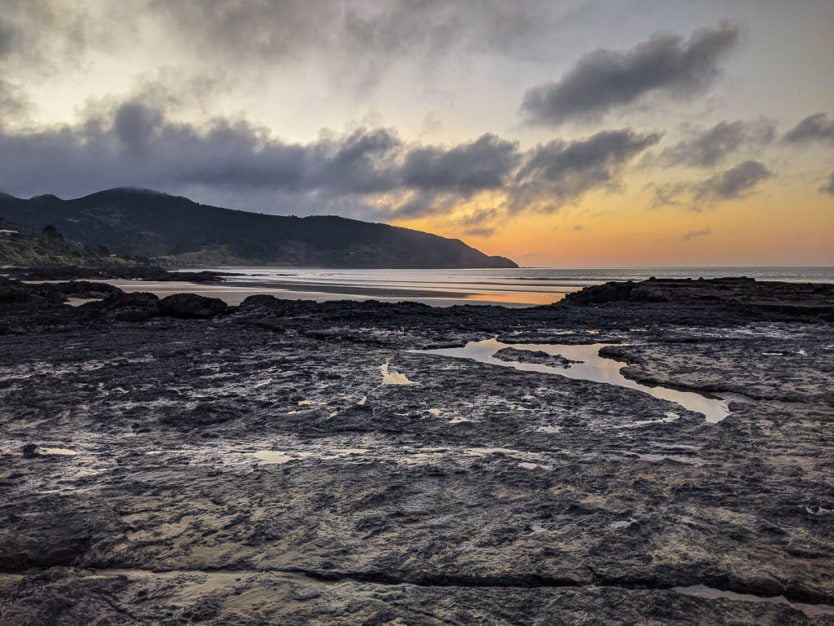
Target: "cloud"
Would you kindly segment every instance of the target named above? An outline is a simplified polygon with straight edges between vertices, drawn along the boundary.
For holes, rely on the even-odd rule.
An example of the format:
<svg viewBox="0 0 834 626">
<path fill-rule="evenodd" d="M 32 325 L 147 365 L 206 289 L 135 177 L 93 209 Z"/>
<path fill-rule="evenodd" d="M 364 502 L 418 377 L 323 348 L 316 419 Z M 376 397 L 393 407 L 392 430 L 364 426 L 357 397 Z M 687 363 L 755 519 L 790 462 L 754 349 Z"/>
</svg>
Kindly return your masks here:
<svg viewBox="0 0 834 626">
<path fill-rule="evenodd" d="M 699 230 L 691 230 L 687 232 L 682 236 L 682 240 L 686 242 L 691 241 L 697 238 L 711 235 L 711 230 L 708 226 L 704 228 Z"/>
<path fill-rule="evenodd" d="M 200 126 L 169 120 L 160 109 L 139 100 L 130 100 L 105 113 L 94 113 L 77 125 L 26 132 L 0 132 L 0 154 L 16 154 L 15 162 L 0 172 L 0 187 L 14 193 L 36 193 L 48 189 L 60 194 L 77 195 L 112 186 L 124 185 L 153 187 L 174 191 L 191 186 L 252 192 L 260 190 L 294 194 L 326 189 L 332 193 L 363 193 L 390 189 L 396 182 L 391 179 L 387 154 L 399 148 L 401 142 L 392 131 L 361 129 L 339 139 L 324 138 L 306 145 L 288 143 L 271 137 L 268 130 L 244 121 L 218 118 Z"/>
<path fill-rule="evenodd" d="M 313 49 L 345 46 L 348 52 L 358 47 L 382 53 L 395 54 L 419 46 L 433 46 L 441 53 L 453 46 L 491 47 L 504 48 L 522 44 L 526 34 L 547 28 L 540 23 L 548 3 L 540 1 L 529 2 L 522 6 L 509 6 L 499 0 L 459 0 L 453 3 L 400 0 L 372 3 L 346 3 L 342 5 L 304 0 L 232 2 L 225 0 L 183 0 L 173 3 L 163 0 L 151 0 L 147 5 L 172 28 L 182 33 L 188 32 L 197 43 L 224 53 L 232 51 L 244 57 L 297 58 Z"/>
<path fill-rule="evenodd" d="M 633 157 L 660 140 L 661 135 L 657 133 L 636 133 L 630 130 L 601 131 L 586 139 L 568 143 L 562 140 L 556 140 L 537 146 L 530 151 L 514 177 L 510 206 L 511 210 L 533 207 L 540 211 L 553 212 L 566 203 L 576 200 L 593 189 L 613 189 L 619 185 L 619 178 L 623 168 Z"/>
<path fill-rule="evenodd" d="M 0 127 L 6 120 L 15 119 L 24 116 L 29 110 L 31 105 L 26 97 L 18 86 L 4 80 L 0 79 Z"/>
<path fill-rule="evenodd" d="M 741 121 L 729 122 L 723 121 L 708 129 L 689 132 L 687 137 L 673 146 L 665 149 L 660 153 L 659 162 L 667 166 L 681 165 L 705 168 L 720 164 L 729 156 L 741 148 L 766 145 L 772 141 L 774 136 L 773 122 L 766 120 L 745 123 Z"/>
<path fill-rule="evenodd" d="M 475 141 L 448 149 L 436 147 L 415 148 L 409 152 L 402 167 L 403 181 L 406 186 L 427 189 L 455 190 L 464 193 L 485 189 L 501 188 L 507 176 L 516 166 L 519 159 L 517 142 L 503 140 L 493 134 L 485 134 Z"/>
<path fill-rule="evenodd" d="M 92 65 L 97 70 L 102 55 L 125 60 L 114 65 L 113 72 L 147 71 L 148 67 L 175 66 L 203 73 L 217 71 L 229 84 L 267 91 L 281 74 L 292 80 L 295 72 L 311 75 L 339 97 L 364 98 L 396 69 L 398 80 L 405 65 L 425 76 L 444 75 L 450 62 L 491 57 L 533 60 L 552 54 L 554 35 L 584 10 L 585 0 L 507 2 L 503 0 L 365 0 L 354 2 L 295 0 L 136 0 L 74 2 L 69 0 L 2 0 L 0 12 L 0 75 L 23 82 L 55 75 L 83 74 Z"/>
<path fill-rule="evenodd" d="M 825 193 L 834 196 L 834 173 L 833 171 L 827 182 L 819 188 L 820 193 Z"/>
<path fill-rule="evenodd" d="M 783 138 L 787 143 L 802 144 L 816 142 L 828 143 L 834 145 L 834 120 L 832 120 L 824 113 L 816 113 L 805 118 L 801 121 L 792 129 L 785 134 Z"/>
<path fill-rule="evenodd" d="M 0 63 L 7 72 L 13 69 L 24 68 L 27 77 L 53 74 L 68 66 L 78 66 L 89 49 L 99 47 L 111 46 L 120 39 L 123 34 L 130 32 L 129 27 L 114 19 L 104 25 L 92 7 L 92 3 L 70 2 L 59 0 L 3 0 L 3 10 L 0 16 Z"/>
<path fill-rule="evenodd" d="M 491 237 L 495 233 L 496 229 L 492 227 L 471 227 L 464 230 L 462 234 L 466 236 L 486 238 Z"/>
<path fill-rule="evenodd" d="M 391 128 L 359 128 L 345 134 L 323 133 L 315 142 L 293 143 L 274 137 L 268 129 L 241 119 L 215 117 L 202 124 L 180 121 L 165 113 L 172 100 L 169 92 L 150 83 L 122 102 L 102 101 L 89 105 L 86 116 L 74 125 L 27 130 L 0 127 L 0 154 L 15 155 L 0 170 L 0 190 L 23 196 L 49 192 L 65 196 L 77 196 L 114 186 L 139 186 L 192 196 L 204 202 L 275 213 L 310 214 L 328 212 L 364 217 L 403 217 L 452 213 L 460 203 L 480 193 L 498 193 L 509 199 L 511 210 L 554 210 L 594 189 L 616 189 L 623 167 L 638 153 L 657 142 L 660 136 L 624 130 L 600 132 L 584 140 L 569 142 L 558 140 L 521 152 L 518 144 L 487 133 L 475 140 L 450 146 L 426 145 L 405 141 Z M 470 222 L 463 227 L 485 233 L 493 225 L 495 213 L 470 213 Z"/>
<path fill-rule="evenodd" d="M 464 215 L 457 220 L 457 225 L 461 228 L 464 235 L 480 237 L 489 237 L 495 232 L 496 228 L 494 224 L 502 215 L 498 208 L 491 208 L 477 210 L 471 213 Z"/>
<path fill-rule="evenodd" d="M 719 74 L 718 64 L 735 46 L 739 37 L 738 26 L 722 22 L 717 28 L 696 30 L 685 43 L 680 36 L 668 34 L 658 34 L 623 53 L 601 49 L 586 55 L 558 81 L 533 87 L 524 96 L 522 110 L 530 121 L 545 124 L 558 125 L 572 119 L 593 118 L 598 117 L 616 108 L 633 103 L 650 94 L 656 93 L 674 97 L 690 97 L 706 90 Z"/>
<path fill-rule="evenodd" d="M 699 211 L 706 207 L 749 196 L 761 182 L 775 176 L 763 163 L 752 160 L 748 160 L 701 181 L 677 183 L 653 186 L 655 193 L 654 206 L 670 205 L 675 206 L 688 205 L 692 210 Z"/>
<path fill-rule="evenodd" d="M 758 183 L 775 175 L 761 163 L 753 160 L 747 160 L 714 176 L 696 185 L 695 190 L 695 199 L 706 203 L 734 199 L 748 195 Z"/>
<path fill-rule="evenodd" d="M 554 27 L 575 2 L 568 3 L 567 7 L 555 7 L 546 0 L 529 0 L 523 3 L 508 3 L 501 0 L 458 0 L 454 2 L 399 0 L 379 2 L 311 2 L 307 0 L 253 0 L 246 2 L 223 0 L 145 0 L 132 5 L 145 5 L 144 14 L 153 16 L 154 23 L 176 41 L 189 42 L 182 52 L 225 65 L 232 59 L 237 66 L 248 69 L 313 61 L 337 83 L 368 90 L 400 60 L 420 60 L 424 70 L 434 71 L 443 64 L 437 61 L 462 52 L 525 56 L 545 45 Z"/>
</svg>

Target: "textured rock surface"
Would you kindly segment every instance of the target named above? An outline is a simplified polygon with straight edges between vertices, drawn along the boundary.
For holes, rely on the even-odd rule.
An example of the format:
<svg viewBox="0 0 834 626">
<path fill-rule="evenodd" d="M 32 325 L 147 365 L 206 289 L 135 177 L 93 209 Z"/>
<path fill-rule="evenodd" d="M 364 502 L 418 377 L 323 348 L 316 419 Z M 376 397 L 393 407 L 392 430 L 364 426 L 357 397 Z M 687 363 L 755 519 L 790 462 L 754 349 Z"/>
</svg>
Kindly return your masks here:
<svg viewBox="0 0 834 626">
<path fill-rule="evenodd" d="M 0 624 L 188 622 L 227 623 L 700 623 L 781 624 L 833 621 L 798 603 L 834 605 L 833 387 L 834 333 L 830 324 L 744 321 L 736 310 L 702 314 L 700 309 L 651 303 L 514 310 L 469 306 L 444 310 L 409 304 L 288 302 L 256 296 L 234 311 L 203 321 L 153 315 L 135 322 L 113 312 L 159 308 L 159 302 L 90 303 L 75 309 L 48 299 L 0 303 L 0 435 Z M 635 390 L 423 354 L 414 350 L 497 336 L 510 343 L 629 343 L 606 351 L 628 363 L 627 375 L 647 381 L 708 391 L 736 391 L 751 396 L 718 424 L 706 424 L 702 416 Z M 694 585 L 764 597 L 786 596 L 793 604 L 693 597 L 674 589 Z M 418 385 L 384 385 L 379 367 L 386 362 Z"/>
</svg>

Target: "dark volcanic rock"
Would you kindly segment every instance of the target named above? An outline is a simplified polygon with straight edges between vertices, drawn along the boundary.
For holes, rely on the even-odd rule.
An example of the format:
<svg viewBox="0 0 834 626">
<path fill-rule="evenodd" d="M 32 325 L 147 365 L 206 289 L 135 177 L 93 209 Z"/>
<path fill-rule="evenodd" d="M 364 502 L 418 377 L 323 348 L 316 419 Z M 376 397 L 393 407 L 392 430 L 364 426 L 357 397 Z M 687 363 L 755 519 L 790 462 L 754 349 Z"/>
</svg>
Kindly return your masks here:
<svg viewBox="0 0 834 626">
<path fill-rule="evenodd" d="M 159 315 L 161 310 L 159 298 L 154 294 L 143 292 L 135 292 L 133 293 L 120 293 L 102 302 L 102 308 L 107 316 L 116 320 L 130 322 L 142 321 Z"/>
<path fill-rule="evenodd" d="M 552 355 L 542 351 L 537 351 L 523 350 L 512 348 L 503 348 L 493 355 L 496 359 L 507 361 L 515 361 L 523 363 L 530 363 L 565 368 L 577 362 L 558 355 Z"/>
<path fill-rule="evenodd" d="M 748 319 L 791 320 L 800 319 L 834 321 L 834 284 L 760 282 L 748 277 L 702 280 L 651 279 L 637 283 L 631 282 L 613 282 L 587 288 L 575 293 L 569 294 L 558 305 L 587 305 L 622 302 L 639 303 L 660 303 L 682 306 L 706 305 L 731 311 Z"/>
<path fill-rule="evenodd" d="M 68 282 L 51 284 L 46 287 L 65 297 L 69 297 L 89 299 L 104 299 L 118 296 L 122 291 L 118 288 L 107 283 L 84 281 L 72 281 Z"/>
<path fill-rule="evenodd" d="M 45 281 L 64 281 L 94 279 L 119 279 L 161 281 L 186 281 L 198 283 L 210 283 L 221 282 L 225 276 L 232 275 L 228 273 L 209 271 L 185 272 L 173 272 L 151 265 L 107 265 L 78 267 L 74 265 L 60 266 L 26 267 L 17 267 L 5 268 L 1 270 L 10 277 L 20 280 Z"/>
<path fill-rule="evenodd" d="M 160 315 L 178 318 L 193 318 L 208 319 L 225 313 L 230 309 L 220 298 L 211 298 L 193 294 L 183 294 L 170 295 L 160 301 L 159 305 Z"/>
<path fill-rule="evenodd" d="M 434 309 L 416 304 L 318 303 L 253 296 L 236 310 L 209 320 L 162 316 L 162 302 L 147 294 L 120 294 L 74 309 L 53 299 L 0 303 L 0 328 L 16 329 L 0 339 L 0 623 L 340 623 L 675 623 L 808 624 L 815 610 L 797 603 L 834 603 L 834 502 L 830 489 L 834 440 L 834 346 L 831 323 L 753 322 L 718 302 L 683 304 L 636 301 L 514 310 L 497 307 Z M 603 353 L 627 361 L 633 377 L 664 386 L 748 394 L 734 401 L 730 417 L 711 425 L 698 413 L 633 389 L 425 354 L 414 347 L 461 344 L 498 335 L 532 343 L 621 342 Z M 675 588 L 699 585 L 721 597 L 700 599 Z M 29 297 L 52 292 L 21 286 Z M 755 602 L 728 593 L 755 594 Z"/>
</svg>

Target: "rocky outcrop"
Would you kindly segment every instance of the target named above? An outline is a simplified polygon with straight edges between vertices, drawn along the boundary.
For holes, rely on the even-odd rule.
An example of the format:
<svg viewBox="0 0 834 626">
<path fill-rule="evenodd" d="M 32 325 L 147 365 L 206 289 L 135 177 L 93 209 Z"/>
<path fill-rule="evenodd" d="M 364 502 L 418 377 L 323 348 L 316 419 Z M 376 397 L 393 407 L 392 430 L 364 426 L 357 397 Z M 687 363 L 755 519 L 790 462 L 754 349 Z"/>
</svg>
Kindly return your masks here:
<svg viewBox="0 0 834 626">
<path fill-rule="evenodd" d="M 222 281 L 225 273 L 209 271 L 185 272 L 171 272 L 156 266 L 136 264 L 134 265 L 99 265 L 81 266 L 73 265 L 18 267 L 3 268 L 3 272 L 9 277 L 17 280 L 38 281 L 69 281 L 113 279 L 144 280 L 151 281 L 185 281 L 199 283 L 213 283 Z"/>
<path fill-rule="evenodd" d="M 651 279 L 640 282 L 612 282 L 590 287 L 568 295 L 557 306 L 583 306 L 612 303 L 657 303 L 680 306 L 705 306 L 724 309 L 752 319 L 792 320 L 798 319 L 834 321 L 834 285 L 828 284 L 771 282 L 739 277 L 704 280 L 676 279 Z"/>
<path fill-rule="evenodd" d="M 164 316 L 187 319 L 209 319 L 226 313 L 231 309 L 222 299 L 206 297 L 194 294 L 174 294 L 161 300 L 159 304 L 159 313 Z"/>
</svg>

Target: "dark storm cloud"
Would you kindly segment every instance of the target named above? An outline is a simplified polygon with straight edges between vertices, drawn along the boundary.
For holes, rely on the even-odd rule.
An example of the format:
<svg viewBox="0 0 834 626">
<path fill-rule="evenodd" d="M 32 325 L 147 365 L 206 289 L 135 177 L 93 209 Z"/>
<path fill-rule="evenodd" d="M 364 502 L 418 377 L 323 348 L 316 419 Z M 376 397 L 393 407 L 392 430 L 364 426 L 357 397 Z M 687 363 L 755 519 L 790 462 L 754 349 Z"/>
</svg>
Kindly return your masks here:
<svg viewBox="0 0 834 626">
<path fill-rule="evenodd" d="M 77 126 L 23 133 L 0 133 L 0 154 L 15 154 L 16 158 L 0 171 L 0 188 L 16 193 L 36 193 L 46 187 L 54 192 L 72 195 L 116 185 L 146 186 L 176 189 L 186 185 L 207 185 L 212 187 L 244 190 L 263 189 L 296 193 L 326 189 L 336 192 L 359 193 L 391 187 L 385 165 L 378 158 L 400 142 L 388 130 L 358 131 L 341 140 L 321 140 L 304 146 L 272 139 L 265 129 L 240 121 L 217 119 L 202 127 L 167 120 L 159 109 L 139 101 L 128 101 L 106 115 L 94 116 Z"/>
<path fill-rule="evenodd" d="M 834 196 L 834 173 L 833 171 L 827 182 L 819 188 L 819 192 L 828 194 Z"/>
<path fill-rule="evenodd" d="M 775 176 L 763 163 L 752 160 L 747 160 L 714 176 L 696 185 L 695 190 L 695 196 L 696 200 L 707 202 L 730 200 L 746 196 L 762 181 Z"/>
<path fill-rule="evenodd" d="M 519 159 L 517 143 L 503 140 L 494 135 L 486 134 L 475 141 L 448 149 L 433 147 L 411 149 L 402 167 L 403 182 L 405 186 L 429 190 L 435 189 L 454 190 L 464 193 L 469 193 L 479 190 L 502 187 L 507 176 L 516 166 Z"/>
<path fill-rule="evenodd" d="M 386 129 L 359 129 L 343 139 L 316 143 L 307 146 L 303 161 L 305 168 L 303 183 L 307 189 L 325 189 L 332 192 L 365 194 L 390 191 L 399 185 L 396 164 L 403 145 L 393 131 Z"/>
<path fill-rule="evenodd" d="M 774 124 L 766 119 L 754 122 L 722 122 L 709 129 L 697 132 L 692 132 L 684 139 L 673 146 L 663 150 L 660 155 L 660 163 L 670 166 L 681 165 L 705 168 L 715 166 L 722 162 L 731 154 L 744 147 L 759 146 L 770 143 L 774 137 Z"/>
<path fill-rule="evenodd" d="M 718 74 L 718 64 L 735 45 L 739 37 L 739 27 L 724 22 L 716 28 L 695 31 L 687 42 L 677 35 L 659 34 L 625 52 L 598 50 L 585 56 L 557 82 L 536 86 L 525 93 L 522 108 L 529 120 L 538 123 L 558 125 L 570 119 L 597 117 L 615 108 L 632 103 L 648 94 L 657 93 L 680 97 L 693 95 L 703 91 L 712 83 Z"/>
<path fill-rule="evenodd" d="M 116 110 L 113 122 L 113 131 L 120 142 L 128 151 L 144 151 L 148 144 L 152 140 L 156 129 L 162 125 L 163 119 L 161 111 L 149 107 L 139 102 L 131 102 L 121 106 Z"/>
<path fill-rule="evenodd" d="M 452 146 L 429 146 L 403 142 L 394 130 L 383 128 L 361 128 L 342 136 L 327 134 L 307 144 L 285 142 L 272 136 L 268 130 L 245 121 L 215 118 L 200 126 L 170 119 L 164 112 L 168 92 L 149 88 L 123 102 L 90 106 L 88 116 L 77 125 L 22 131 L 0 128 L 0 154 L 13 155 L 0 170 L 0 190 L 23 196 L 48 192 L 72 197 L 114 186 L 142 186 L 175 193 L 199 192 L 198 198 L 207 202 L 235 199 L 231 206 L 275 212 L 309 213 L 338 212 L 361 216 L 415 216 L 448 213 L 461 201 L 485 190 L 506 192 L 511 210 L 554 210 L 596 188 L 615 189 L 622 169 L 634 156 L 659 140 L 659 134 L 641 134 L 628 130 L 600 132 L 584 140 L 569 142 L 557 140 L 522 153 L 517 144 L 487 133 L 474 141 Z M 467 228 L 485 235 L 496 215 L 488 212 L 471 214 Z"/>
<path fill-rule="evenodd" d="M 784 135 L 784 140 L 789 143 L 801 144 L 806 143 L 818 142 L 834 144 L 834 120 L 830 119 L 825 113 L 816 113 L 805 118 Z"/>
<path fill-rule="evenodd" d="M 622 168 L 634 157 L 659 141 L 661 136 L 657 133 L 638 134 L 630 130 L 602 131 L 586 139 L 569 143 L 557 140 L 535 147 L 528 155 L 515 175 L 511 192 L 511 209 L 516 210 L 533 205 L 544 211 L 554 211 L 567 202 L 576 200 L 590 190 L 602 188 L 617 188 Z"/>
<path fill-rule="evenodd" d="M 655 186 L 655 206 L 671 205 L 686 206 L 698 212 L 705 207 L 751 195 L 760 183 L 775 176 L 762 162 L 747 160 L 704 180 L 695 182 L 685 182 Z"/>
</svg>

